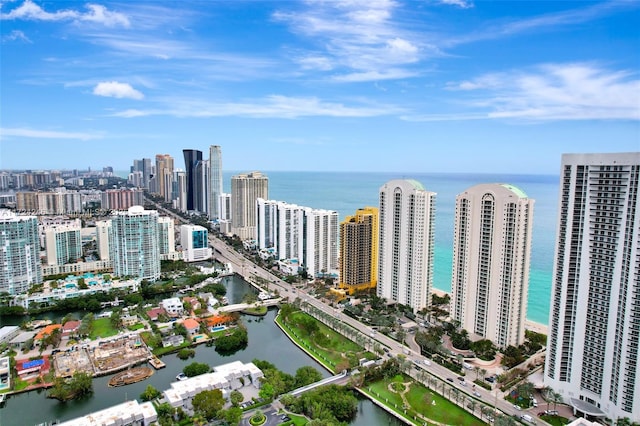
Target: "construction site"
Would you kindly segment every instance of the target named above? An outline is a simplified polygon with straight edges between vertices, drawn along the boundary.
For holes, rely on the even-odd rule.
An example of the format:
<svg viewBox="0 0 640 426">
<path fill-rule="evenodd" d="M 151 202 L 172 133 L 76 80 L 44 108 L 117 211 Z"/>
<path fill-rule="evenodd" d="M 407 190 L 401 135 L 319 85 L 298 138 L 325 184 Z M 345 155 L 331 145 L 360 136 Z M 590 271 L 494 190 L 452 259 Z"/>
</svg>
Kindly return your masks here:
<svg viewBox="0 0 640 426">
<path fill-rule="evenodd" d="M 54 366 L 57 377 L 69 377 L 78 372 L 82 372 L 97 376 L 107 375 L 145 362 L 152 358 L 152 354 L 138 334 L 129 334 L 103 340 L 97 343 L 93 342 L 89 345 L 76 346 L 66 351 L 54 354 L 53 359 Z"/>
</svg>

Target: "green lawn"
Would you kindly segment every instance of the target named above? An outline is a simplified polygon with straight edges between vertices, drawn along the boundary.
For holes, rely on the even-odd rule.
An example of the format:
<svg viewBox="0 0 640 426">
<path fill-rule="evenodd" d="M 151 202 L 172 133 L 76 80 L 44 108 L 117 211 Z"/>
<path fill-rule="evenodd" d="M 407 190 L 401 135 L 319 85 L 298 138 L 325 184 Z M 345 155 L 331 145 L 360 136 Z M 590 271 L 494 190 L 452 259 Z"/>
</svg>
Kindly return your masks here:
<svg viewBox="0 0 640 426">
<path fill-rule="evenodd" d="M 547 415 L 539 417 L 543 420 L 553 426 L 560 426 L 569 424 L 569 419 L 559 416 L 552 416 Z"/>
<path fill-rule="evenodd" d="M 417 415 L 418 413 L 435 422 L 451 425 L 470 426 L 484 425 L 485 423 L 435 392 L 414 381 L 410 377 L 398 375 L 392 379 L 383 380 L 370 385 L 362 390 L 385 404 L 395 411 L 410 419 L 418 418 L 413 422 L 422 426 L 423 422 Z M 405 394 L 408 406 L 406 406 L 400 394 L 389 390 L 389 384 L 401 382 L 411 382 L 409 391 Z M 478 407 L 475 412 L 480 412 Z"/>
<path fill-rule="evenodd" d="M 281 424 L 280 426 L 303 426 L 307 424 L 308 420 L 303 416 L 296 415 L 287 413 L 287 414 L 291 419 L 291 420 Z"/>
<path fill-rule="evenodd" d="M 110 318 L 100 318 L 93 321 L 92 328 L 90 335 L 90 339 L 94 340 L 100 337 L 104 338 L 112 336 L 118 334 L 118 330 L 114 328 L 111 324 Z"/>
<path fill-rule="evenodd" d="M 290 337 L 318 358 L 319 358 L 334 371 L 336 366 L 345 361 L 346 356 L 356 357 L 356 359 L 363 358 L 373 359 L 375 356 L 344 336 L 331 329 L 316 319 L 319 329 L 318 333 L 323 336 L 319 345 L 317 339 L 313 339 L 304 332 L 295 326 L 295 319 L 299 316 L 309 316 L 305 313 L 301 312 L 295 312 L 291 314 L 292 318 L 285 323 L 279 315 L 276 320 L 287 330 Z"/>
</svg>

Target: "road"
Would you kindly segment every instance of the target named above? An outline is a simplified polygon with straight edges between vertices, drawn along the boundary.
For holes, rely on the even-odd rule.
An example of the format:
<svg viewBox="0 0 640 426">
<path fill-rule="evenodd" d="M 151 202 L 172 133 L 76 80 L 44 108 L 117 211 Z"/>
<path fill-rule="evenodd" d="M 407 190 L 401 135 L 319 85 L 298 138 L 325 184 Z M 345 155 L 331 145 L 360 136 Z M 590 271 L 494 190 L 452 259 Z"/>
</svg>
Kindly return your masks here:
<svg viewBox="0 0 640 426">
<path fill-rule="evenodd" d="M 231 247 L 224 241 L 209 233 L 209 242 L 214 250 L 214 256 L 218 261 L 231 264 L 233 269 L 247 280 L 255 282 L 262 280 L 269 283 L 270 290 L 277 289 L 282 297 L 289 295 L 298 297 L 312 306 L 333 316 L 353 327 L 389 349 L 389 356 L 403 355 L 414 364 L 415 368 L 410 369 L 409 374 L 415 379 L 417 375 L 416 367 L 423 369 L 449 386 L 454 388 L 469 398 L 474 398 L 496 408 L 506 414 L 519 416 L 527 411 L 516 410 L 513 405 L 503 399 L 502 394 L 498 389 L 490 391 L 478 386 L 473 387 L 472 380 L 459 381 L 456 374 L 441 365 L 431 362 L 429 366 L 424 363 L 425 357 L 418 352 L 413 350 L 381 333 L 376 333 L 371 337 L 371 329 L 366 325 L 344 314 L 338 309 L 333 308 L 306 292 L 305 289 L 296 288 L 255 264 Z M 160 210 L 185 222 L 185 220 L 176 214 L 157 205 Z M 535 417 L 532 411 L 528 413 Z M 436 389 L 440 389 L 437 385 Z"/>
</svg>

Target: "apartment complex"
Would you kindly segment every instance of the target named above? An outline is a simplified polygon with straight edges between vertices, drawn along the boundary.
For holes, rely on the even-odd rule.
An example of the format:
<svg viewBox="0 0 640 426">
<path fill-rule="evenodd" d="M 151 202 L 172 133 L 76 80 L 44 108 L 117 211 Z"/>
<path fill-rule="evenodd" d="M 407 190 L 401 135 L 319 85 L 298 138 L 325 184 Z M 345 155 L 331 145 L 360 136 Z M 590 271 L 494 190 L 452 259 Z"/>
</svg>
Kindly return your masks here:
<svg viewBox="0 0 640 426">
<path fill-rule="evenodd" d="M 378 241 L 379 211 L 377 207 L 367 207 L 357 210 L 354 215 L 346 217 L 340 225 L 339 276 L 339 287 L 351 294 L 358 290 L 375 289 L 377 284 L 379 245 Z"/>
<path fill-rule="evenodd" d="M 144 191 L 139 188 L 121 188 L 119 189 L 107 189 L 100 194 L 101 200 L 101 207 L 105 210 L 126 210 L 135 205 L 144 205 Z"/>
<path fill-rule="evenodd" d="M 111 218 L 111 238 L 110 257 L 113 262 L 114 274 L 118 276 L 127 276 L 154 281 L 160 278 L 160 254 L 158 233 L 158 213 L 154 210 L 146 210 L 141 206 L 133 206 L 126 211 L 114 212 Z"/>
<path fill-rule="evenodd" d="M 165 202 L 169 202 L 172 200 L 173 190 L 174 168 L 174 158 L 167 154 L 158 154 L 156 157 L 156 163 L 154 179 L 155 179 L 155 192 L 163 198 Z"/>
<path fill-rule="evenodd" d="M 51 225 L 44 227 L 44 235 L 47 263 L 49 265 L 63 265 L 67 263 L 76 263 L 82 256 L 81 224 L 77 221 L 73 221 L 72 223 Z"/>
<path fill-rule="evenodd" d="M 571 404 L 577 411 L 594 416 L 615 419 L 627 417 L 634 422 L 640 422 L 640 371 L 639 367 L 640 311 L 640 206 L 638 202 L 640 179 L 640 152 L 607 154 L 565 154 L 562 158 L 558 216 L 547 356 L 544 375 L 545 384 L 561 394 L 565 402 Z"/>
<path fill-rule="evenodd" d="M 511 184 L 477 184 L 456 196 L 452 271 L 451 318 L 458 321 L 463 329 L 489 340 L 499 347 L 518 346 L 523 343 L 526 318 L 534 203 L 523 191 Z"/>
<path fill-rule="evenodd" d="M 29 287 L 33 284 L 42 282 L 42 269 L 39 256 L 40 248 L 38 230 L 38 222 L 36 216 L 20 216 L 8 210 L 0 209 L 0 292 L 16 295 L 28 291 Z"/>
<path fill-rule="evenodd" d="M 232 177 L 231 181 L 232 221 L 232 232 L 243 240 L 256 239 L 256 202 L 258 198 L 268 199 L 268 177 L 257 171 L 241 174 Z"/>
<path fill-rule="evenodd" d="M 425 190 L 422 184 L 414 180 L 392 180 L 383 185 L 379 192 L 379 205 L 380 225 L 379 240 L 380 250 L 377 295 L 412 308 L 417 311 L 430 306 L 430 297 L 433 279 L 434 220 L 435 216 L 435 193 Z"/>
<path fill-rule="evenodd" d="M 259 197 L 256 202 L 256 245 L 258 249 L 273 249 L 273 253 L 276 259 L 285 260 L 293 263 L 306 270 L 309 275 L 314 277 L 326 274 L 336 275 L 338 271 L 338 213 L 334 211 L 310 208 L 273 200 L 265 200 Z M 299 272 L 294 269 L 293 273 Z"/>
</svg>

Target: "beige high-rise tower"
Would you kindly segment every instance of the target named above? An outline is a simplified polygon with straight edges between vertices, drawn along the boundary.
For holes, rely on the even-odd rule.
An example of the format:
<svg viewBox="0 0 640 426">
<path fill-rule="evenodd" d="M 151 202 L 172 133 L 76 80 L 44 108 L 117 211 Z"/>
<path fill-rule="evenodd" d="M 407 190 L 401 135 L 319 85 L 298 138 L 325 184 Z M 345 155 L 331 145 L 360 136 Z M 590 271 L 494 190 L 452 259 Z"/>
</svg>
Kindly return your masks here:
<svg viewBox="0 0 640 426">
<path fill-rule="evenodd" d="M 252 239 L 256 239 L 256 204 L 258 198 L 268 199 L 268 177 L 257 171 L 233 176 L 231 180 L 232 216 L 232 232 L 243 240 Z"/>
<path fill-rule="evenodd" d="M 526 319 L 534 200 L 530 199 L 523 191 L 514 186 L 506 184 L 481 184 L 472 187 L 458 195 L 456 199 L 452 277 L 451 318 L 460 322 L 461 327 L 469 332 L 490 340 L 498 347 L 505 348 L 510 345 L 517 346 L 524 342 L 524 328 Z"/>
<path fill-rule="evenodd" d="M 434 226 L 435 212 L 435 193 L 426 191 L 422 184 L 414 180 L 392 180 L 383 185 L 379 192 L 379 248 L 379 266 L 377 296 L 411 307 L 416 312 L 431 305 L 430 300 L 433 277 Z"/>
</svg>

